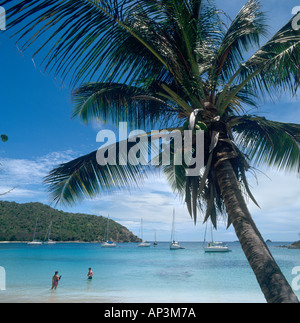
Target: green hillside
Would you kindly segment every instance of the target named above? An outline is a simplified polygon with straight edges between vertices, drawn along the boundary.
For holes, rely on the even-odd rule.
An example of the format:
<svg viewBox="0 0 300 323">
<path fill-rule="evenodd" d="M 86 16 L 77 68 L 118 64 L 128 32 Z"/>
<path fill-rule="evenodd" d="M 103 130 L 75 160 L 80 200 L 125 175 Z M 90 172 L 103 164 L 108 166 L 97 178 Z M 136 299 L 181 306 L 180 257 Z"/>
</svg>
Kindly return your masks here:
<svg viewBox="0 0 300 323">
<path fill-rule="evenodd" d="M 52 220 L 51 239 L 57 241 L 82 241 L 86 242 L 106 240 L 106 234 L 107 218 L 101 216 L 73 213 L 68 213 L 54 209 L 49 206 L 39 203 L 32 203 L 20 204 L 13 202 L 0 201 L 0 241 L 28 241 L 32 238 L 36 220 L 38 217 L 38 224 L 36 232 L 36 239 L 44 240 L 50 224 Z M 138 242 L 140 239 L 123 226 L 112 220 L 109 220 L 109 239 L 118 242 Z"/>
</svg>

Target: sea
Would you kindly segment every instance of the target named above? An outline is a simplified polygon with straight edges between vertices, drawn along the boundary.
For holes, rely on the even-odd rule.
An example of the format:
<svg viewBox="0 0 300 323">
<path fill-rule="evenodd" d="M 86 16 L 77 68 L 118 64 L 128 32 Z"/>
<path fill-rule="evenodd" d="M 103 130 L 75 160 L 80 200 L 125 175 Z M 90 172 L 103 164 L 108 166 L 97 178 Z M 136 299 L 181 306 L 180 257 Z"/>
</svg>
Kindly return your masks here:
<svg viewBox="0 0 300 323">
<path fill-rule="evenodd" d="M 17 303 L 262 303 L 266 302 L 254 275 L 238 242 L 232 242 L 226 243 L 233 252 L 227 253 L 204 253 L 202 242 L 180 242 L 186 249 L 176 250 L 169 250 L 169 242 L 158 242 L 158 245 L 145 248 L 138 248 L 136 243 L 119 243 L 116 248 L 109 249 L 101 248 L 101 244 L 95 243 L 58 243 L 54 245 L 43 245 L 37 246 L 20 243 L 6 243 L 0 244 L 0 303 L 6 303 L 10 302 Z M 288 242 L 273 242 L 268 244 L 270 251 L 300 300 L 300 250 L 287 249 L 279 246 L 291 244 Z M 56 291 L 51 290 L 51 280 L 56 270 L 62 276 Z M 91 281 L 87 279 L 87 275 L 89 266 L 95 274 Z"/>
</svg>

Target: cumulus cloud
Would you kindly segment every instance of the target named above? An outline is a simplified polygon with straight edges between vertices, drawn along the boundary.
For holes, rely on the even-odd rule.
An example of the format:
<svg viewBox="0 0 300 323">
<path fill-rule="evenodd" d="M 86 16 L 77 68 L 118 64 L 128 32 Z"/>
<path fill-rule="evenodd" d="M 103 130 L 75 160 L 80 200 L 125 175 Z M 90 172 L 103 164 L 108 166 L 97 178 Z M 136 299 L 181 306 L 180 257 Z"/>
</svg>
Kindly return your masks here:
<svg viewBox="0 0 300 323">
<path fill-rule="evenodd" d="M 0 162 L 2 171 L 0 175 L 0 193 L 5 192 L 15 187 L 15 189 L 5 196 L 10 198 L 25 197 L 35 197 L 40 194 L 43 190 L 41 187 L 44 177 L 48 174 L 51 169 L 60 164 L 75 158 L 75 153 L 71 150 L 60 152 L 52 152 L 44 156 L 38 157 L 35 159 L 16 159 L 10 158 L 0 159 Z"/>
</svg>

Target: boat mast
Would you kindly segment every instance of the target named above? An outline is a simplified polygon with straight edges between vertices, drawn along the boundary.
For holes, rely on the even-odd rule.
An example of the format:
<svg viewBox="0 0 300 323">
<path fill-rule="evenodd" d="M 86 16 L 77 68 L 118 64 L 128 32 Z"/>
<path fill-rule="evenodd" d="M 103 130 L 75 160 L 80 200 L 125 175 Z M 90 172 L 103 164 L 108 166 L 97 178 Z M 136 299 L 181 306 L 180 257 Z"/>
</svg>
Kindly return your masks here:
<svg viewBox="0 0 300 323">
<path fill-rule="evenodd" d="M 174 234 L 175 228 L 175 210 L 173 207 L 173 220 L 172 225 L 171 238 L 171 242 L 175 241 L 174 240 L 174 238 L 175 232 Z"/>
<path fill-rule="evenodd" d="M 52 221 L 51 221 L 49 229 L 48 238 L 48 242 L 50 239 L 52 226 Z"/>
<path fill-rule="evenodd" d="M 38 220 L 38 218 L 36 218 L 36 222 L 33 236 L 33 242 L 35 239 L 36 231 Z"/>
<path fill-rule="evenodd" d="M 106 240 L 108 243 L 108 237 L 109 223 L 109 216 L 108 214 L 107 221 L 106 234 Z"/>
<path fill-rule="evenodd" d="M 45 236 L 44 241 L 49 241 L 50 240 L 51 230 L 52 225 L 52 221 L 51 221 L 48 229 Z"/>
<path fill-rule="evenodd" d="M 142 241 L 144 241 L 143 236 L 143 220 L 141 217 L 141 235 Z"/>
</svg>

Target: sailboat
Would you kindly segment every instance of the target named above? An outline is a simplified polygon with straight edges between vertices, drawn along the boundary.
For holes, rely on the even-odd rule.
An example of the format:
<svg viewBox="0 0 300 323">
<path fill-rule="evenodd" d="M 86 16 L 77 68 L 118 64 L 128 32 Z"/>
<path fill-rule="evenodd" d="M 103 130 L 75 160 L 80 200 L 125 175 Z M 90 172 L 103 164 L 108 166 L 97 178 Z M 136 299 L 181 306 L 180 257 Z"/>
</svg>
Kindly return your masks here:
<svg viewBox="0 0 300 323">
<path fill-rule="evenodd" d="M 175 209 L 173 209 L 173 220 L 172 224 L 171 239 L 170 250 L 171 250 L 186 249 L 180 245 L 176 240 L 175 242 Z"/>
<path fill-rule="evenodd" d="M 49 227 L 49 229 L 46 235 L 47 239 L 46 241 L 46 238 L 44 244 L 48 245 L 55 244 L 56 244 L 56 242 L 50 239 L 52 226 L 52 220 Z"/>
<path fill-rule="evenodd" d="M 204 241 L 204 249 L 205 253 L 214 252 L 223 252 L 223 253 L 227 252 L 231 252 L 233 250 L 230 250 L 228 246 L 224 245 L 223 242 L 218 242 L 214 241 L 213 236 L 213 229 L 211 224 L 211 238 L 212 242 L 208 243 L 206 243 L 206 239 L 207 225 L 206 227 Z"/>
<path fill-rule="evenodd" d="M 154 242 L 153 245 L 155 246 L 159 245 L 158 244 L 156 240 L 156 230 L 155 232 Z"/>
<path fill-rule="evenodd" d="M 116 247 L 116 243 L 112 242 L 114 241 L 110 241 L 108 240 L 109 230 L 109 215 L 107 218 L 106 234 L 106 241 L 101 244 L 101 247 L 104 248 L 112 248 Z"/>
<path fill-rule="evenodd" d="M 138 244 L 138 247 L 150 247 L 150 243 L 146 241 L 143 240 L 143 219 L 141 219 L 141 234 L 142 242 Z"/>
<path fill-rule="evenodd" d="M 36 222 L 33 236 L 33 240 L 32 241 L 27 243 L 29 245 L 42 245 L 42 242 L 38 240 L 35 239 L 37 224 L 38 222 L 38 218 L 36 218 Z"/>
</svg>

